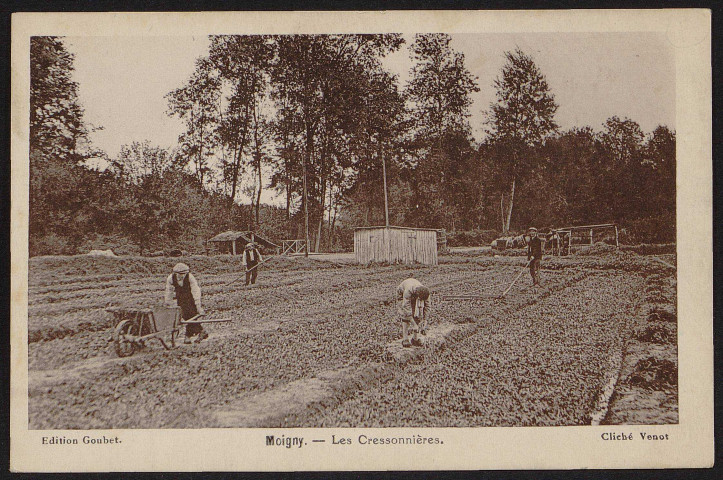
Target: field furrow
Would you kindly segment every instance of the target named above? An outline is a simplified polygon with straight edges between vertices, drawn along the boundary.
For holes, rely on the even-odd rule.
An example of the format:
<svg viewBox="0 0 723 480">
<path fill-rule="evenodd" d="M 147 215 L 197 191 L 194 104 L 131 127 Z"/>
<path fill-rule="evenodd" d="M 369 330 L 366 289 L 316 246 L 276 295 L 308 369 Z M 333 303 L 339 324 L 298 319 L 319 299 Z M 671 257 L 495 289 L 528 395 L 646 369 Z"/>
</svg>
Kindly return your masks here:
<svg viewBox="0 0 723 480">
<path fill-rule="evenodd" d="M 165 275 L 157 264 L 153 274 L 104 278 L 102 287 L 93 281 L 49 283 L 50 271 L 31 290 L 29 362 L 29 418 L 31 428 L 197 428 L 214 426 L 329 425 L 483 425 L 584 424 L 609 369 L 609 356 L 620 349 L 624 315 L 636 306 L 640 277 L 668 268 L 658 262 L 642 262 L 627 255 L 621 258 L 552 259 L 544 265 L 542 287 L 532 287 L 522 258 L 461 258 L 455 263 L 446 258 L 438 267 L 360 266 L 300 259 L 285 260 L 280 269 L 263 271 L 256 286 L 226 285 L 239 275 L 211 262 L 207 271 L 198 271 L 206 310 L 214 317 L 232 318 L 231 323 L 206 325 L 211 337 L 198 345 L 184 346 L 168 351 L 153 341 L 129 358 L 117 359 L 110 341 L 114 319 L 104 311 L 107 305 L 150 306 L 161 303 Z M 429 343 L 423 348 L 403 349 L 394 296 L 396 285 L 412 275 L 430 287 L 433 295 Z M 520 272 L 520 279 L 504 299 L 498 297 Z M 469 300 L 443 300 L 446 295 L 476 296 Z M 419 415 L 410 414 L 413 403 L 425 405 Z M 622 261 L 625 274 L 609 266 Z M 54 295 L 66 295 L 61 302 L 47 298 Z"/>
<path fill-rule="evenodd" d="M 372 389 L 361 391 L 334 409 L 318 412 L 291 426 L 346 426 L 369 427 L 409 426 L 500 426 L 523 425 L 588 425 L 597 398 L 605 382 L 611 355 L 619 354 L 623 346 L 623 337 L 629 318 L 625 310 L 635 303 L 637 291 L 643 284 L 640 278 L 619 275 L 605 276 L 596 275 L 578 282 L 564 291 L 508 316 L 498 316 L 485 319 L 475 334 L 438 354 L 426 356 L 421 363 L 407 365 L 399 370 L 392 380 Z"/>
</svg>

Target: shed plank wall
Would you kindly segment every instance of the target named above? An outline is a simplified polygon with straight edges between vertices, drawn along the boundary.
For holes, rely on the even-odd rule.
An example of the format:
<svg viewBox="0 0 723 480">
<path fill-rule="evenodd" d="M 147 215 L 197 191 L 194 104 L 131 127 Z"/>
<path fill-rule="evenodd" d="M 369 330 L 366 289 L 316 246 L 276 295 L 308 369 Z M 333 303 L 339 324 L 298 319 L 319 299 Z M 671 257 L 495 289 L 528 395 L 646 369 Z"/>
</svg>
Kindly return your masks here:
<svg viewBox="0 0 723 480">
<path fill-rule="evenodd" d="M 355 231 L 354 238 L 354 249 L 357 262 L 364 264 L 372 262 L 382 262 L 410 264 L 415 263 L 437 265 L 437 234 L 435 230 L 418 230 L 401 229 L 392 227 L 386 228 L 381 227 L 377 229 L 360 229 Z"/>
</svg>

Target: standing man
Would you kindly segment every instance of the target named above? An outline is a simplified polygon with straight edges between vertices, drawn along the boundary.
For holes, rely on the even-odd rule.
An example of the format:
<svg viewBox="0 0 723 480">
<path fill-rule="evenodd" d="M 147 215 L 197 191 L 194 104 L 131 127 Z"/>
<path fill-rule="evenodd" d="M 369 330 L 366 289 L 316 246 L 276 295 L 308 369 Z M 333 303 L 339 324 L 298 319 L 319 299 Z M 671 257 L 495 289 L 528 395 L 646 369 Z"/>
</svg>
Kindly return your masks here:
<svg viewBox="0 0 723 480">
<path fill-rule="evenodd" d="M 551 233 L 549 240 L 550 240 L 551 246 L 552 254 L 558 256 L 560 255 L 560 236 L 558 232 L 553 230 Z"/>
<path fill-rule="evenodd" d="M 245 285 L 255 284 L 258 270 L 258 265 L 264 261 L 258 249 L 255 244 L 252 242 L 246 245 L 243 257 L 243 264 L 246 268 L 246 274 Z"/>
<path fill-rule="evenodd" d="M 201 290 L 195 278 L 190 272 L 189 267 L 183 263 L 179 263 L 174 266 L 172 273 L 167 277 L 165 291 L 165 302 L 166 306 L 174 306 L 174 298 L 176 303 L 181 309 L 181 315 L 182 319 L 187 320 L 199 315 L 204 315 L 205 312 L 201 305 Z M 186 324 L 184 344 L 190 344 L 192 336 L 197 335 L 196 341 L 197 343 L 208 337 L 201 324 Z"/>
<path fill-rule="evenodd" d="M 533 281 L 533 285 L 540 285 L 539 276 L 539 270 L 542 257 L 542 243 L 537 234 L 537 229 L 531 226 L 528 231 L 530 236 L 530 240 L 528 244 L 528 254 L 527 256 L 529 264 L 530 274 Z"/>
<path fill-rule="evenodd" d="M 417 335 L 419 329 L 422 335 L 426 335 L 426 324 L 430 300 L 430 294 L 429 289 L 416 279 L 412 278 L 408 278 L 397 287 L 398 313 L 403 323 L 403 339 L 402 343 L 403 347 L 421 346 L 422 344 Z M 414 322 L 413 339 L 409 342 L 409 328 L 412 322 Z"/>
</svg>

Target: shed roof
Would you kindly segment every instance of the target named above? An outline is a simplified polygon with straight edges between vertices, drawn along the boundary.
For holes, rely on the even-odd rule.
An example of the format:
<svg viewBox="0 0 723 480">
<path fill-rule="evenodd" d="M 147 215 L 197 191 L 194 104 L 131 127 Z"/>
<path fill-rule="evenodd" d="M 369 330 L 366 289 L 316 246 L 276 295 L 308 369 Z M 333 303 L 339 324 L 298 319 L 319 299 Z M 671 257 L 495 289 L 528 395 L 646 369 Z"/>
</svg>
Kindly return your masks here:
<svg viewBox="0 0 723 480">
<path fill-rule="evenodd" d="M 360 227 L 356 227 L 355 230 L 374 229 L 383 229 L 387 228 L 392 229 L 412 230 L 419 231 L 433 231 L 437 232 L 442 230 L 441 229 L 427 228 L 401 227 L 403 226 L 364 226 Z"/>
<path fill-rule="evenodd" d="M 251 242 L 251 238 L 252 232 L 244 232 L 228 230 L 230 231 L 223 232 L 215 236 L 208 240 L 210 242 L 224 242 L 238 240 L 240 239 L 247 243 Z M 258 243 L 263 246 L 274 248 L 279 248 L 279 246 L 256 233 L 253 232 L 254 242 Z"/>
</svg>

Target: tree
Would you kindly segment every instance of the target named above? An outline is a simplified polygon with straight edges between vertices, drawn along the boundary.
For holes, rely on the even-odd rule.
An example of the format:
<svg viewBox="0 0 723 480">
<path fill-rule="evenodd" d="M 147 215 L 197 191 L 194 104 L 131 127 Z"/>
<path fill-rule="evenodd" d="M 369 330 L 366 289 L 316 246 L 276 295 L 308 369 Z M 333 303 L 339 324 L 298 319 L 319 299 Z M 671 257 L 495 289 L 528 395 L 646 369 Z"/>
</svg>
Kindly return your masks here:
<svg viewBox="0 0 723 480">
<path fill-rule="evenodd" d="M 509 190 L 506 212 L 504 205 L 504 192 L 501 199 L 502 225 L 504 233 L 509 231 L 514 203 L 516 181 L 529 166 L 524 160 L 528 150 L 542 144 L 547 136 L 558 129 L 554 119 L 554 115 L 558 107 L 549 89 L 546 79 L 532 59 L 518 48 L 513 52 L 505 52 L 506 62 L 499 77 L 493 82 L 496 89 L 497 102 L 491 105 L 488 121 L 490 128 L 491 141 L 498 143 L 506 152 L 506 174 Z"/>
<path fill-rule="evenodd" d="M 651 212 L 656 208 L 661 208 L 675 212 L 676 202 L 676 133 L 665 126 L 658 126 L 651 134 L 645 146 L 644 157 L 644 163 L 652 170 L 653 186 L 650 193 L 651 204 L 649 208 Z"/>
<path fill-rule="evenodd" d="M 81 210 L 87 213 L 90 206 L 82 195 L 88 185 L 96 185 L 97 176 L 87 172 L 80 166 L 85 159 L 100 153 L 93 150 L 88 139 L 88 127 L 83 118 L 83 111 L 78 98 L 78 84 L 72 80 L 74 55 L 67 51 L 61 37 L 30 37 L 30 111 L 29 158 L 30 168 L 29 197 L 30 215 L 29 224 L 30 236 L 38 238 L 51 234 L 66 234 L 73 229 L 68 228 L 73 219 L 80 218 Z"/>
<path fill-rule="evenodd" d="M 464 54 L 455 51 L 450 47 L 451 37 L 447 34 L 416 34 L 414 43 L 410 47 L 411 57 L 415 63 L 411 72 L 412 77 L 406 88 L 406 94 L 412 104 L 411 110 L 416 122 L 417 134 L 440 139 L 445 131 L 468 131 L 469 108 L 472 103 L 470 94 L 478 91 L 477 78 L 466 69 Z"/>
<path fill-rule="evenodd" d="M 231 180 L 230 199 L 234 201 L 238 190 L 239 178 L 247 148 L 251 148 L 251 165 L 258 177 L 257 206 L 263 185 L 261 174 L 261 152 L 265 147 L 260 141 L 265 140 L 265 130 L 261 113 L 261 105 L 267 93 L 269 69 L 274 52 L 274 47 L 271 37 L 259 35 L 218 35 L 210 37 L 209 62 L 219 73 L 223 84 L 220 88 L 227 87 L 230 91 L 218 130 L 218 135 L 221 142 L 231 152 L 231 159 L 223 164 L 224 176 Z M 259 212 L 256 208 L 256 218 L 258 223 Z"/>
<path fill-rule="evenodd" d="M 411 105 L 410 110 L 414 149 L 418 151 L 419 165 L 414 174 L 422 178 L 413 183 L 419 201 L 426 205 L 426 219 L 417 220 L 433 225 L 439 223 L 439 217 L 444 218 L 453 231 L 456 226 L 456 209 L 461 206 L 455 201 L 455 185 L 461 158 L 457 155 L 463 150 L 470 150 L 471 142 L 469 121 L 469 108 L 472 103 L 471 94 L 479 91 L 477 80 L 466 68 L 464 55 L 451 49 L 451 37 L 447 34 L 417 34 L 409 50 L 414 64 L 411 73 L 411 79 L 404 92 Z M 467 156 L 462 163 L 466 163 Z"/>
<path fill-rule="evenodd" d="M 186 120 L 186 131 L 180 135 L 179 140 L 180 147 L 179 154 L 188 163 L 192 163 L 195 174 L 200 183 L 204 185 L 209 171 L 208 160 L 214 153 L 217 146 L 217 139 L 215 135 L 215 129 L 219 119 L 218 103 L 220 92 L 220 83 L 217 73 L 208 59 L 203 58 L 196 60 L 196 69 L 188 80 L 185 85 L 171 92 L 166 95 L 169 107 L 168 114 Z"/>
<path fill-rule="evenodd" d="M 639 186 L 639 180 L 645 176 L 643 169 L 643 151 L 645 136 L 639 124 L 627 118 L 621 119 L 615 115 L 607 120 L 600 135 L 601 142 L 607 153 L 608 161 L 603 167 L 605 181 L 610 185 L 610 194 L 607 198 L 614 217 L 619 221 L 625 218 L 631 218 L 639 216 L 642 206 L 641 192 Z"/>
<path fill-rule="evenodd" d="M 72 79 L 74 55 L 68 52 L 59 37 L 31 37 L 30 54 L 30 149 L 46 159 L 50 158 L 68 164 L 76 164 L 85 159 L 82 148 L 88 146 L 88 130 L 83 118 L 83 110 L 79 103 L 77 94 L 78 86 Z"/>
<path fill-rule="evenodd" d="M 167 170 L 175 166 L 174 158 L 171 153 L 166 149 L 151 145 L 148 140 L 141 142 L 133 142 L 129 145 L 122 145 L 118 156 L 111 164 L 121 177 L 133 183 L 138 184 L 145 178 L 149 176 L 154 176 L 159 177 Z"/>
<path fill-rule="evenodd" d="M 326 209 L 325 202 L 329 179 L 338 160 L 336 153 L 339 139 L 356 131 L 357 119 L 356 113 L 362 107 L 358 87 L 365 72 L 373 71 L 379 64 L 379 58 L 398 48 L 403 40 L 396 34 L 378 35 L 285 35 L 276 37 L 277 55 L 272 71 L 272 81 L 276 102 L 286 107 L 282 112 L 298 119 L 301 142 L 301 162 L 302 208 L 304 212 L 304 228 L 308 254 L 310 214 L 314 216 L 318 221 L 316 248 L 320 245 L 320 234 Z"/>
</svg>

